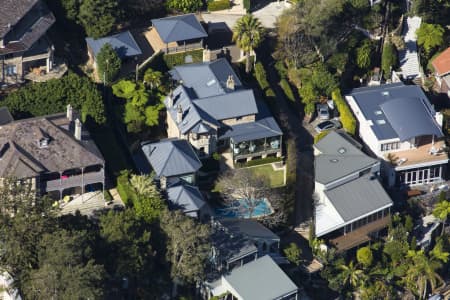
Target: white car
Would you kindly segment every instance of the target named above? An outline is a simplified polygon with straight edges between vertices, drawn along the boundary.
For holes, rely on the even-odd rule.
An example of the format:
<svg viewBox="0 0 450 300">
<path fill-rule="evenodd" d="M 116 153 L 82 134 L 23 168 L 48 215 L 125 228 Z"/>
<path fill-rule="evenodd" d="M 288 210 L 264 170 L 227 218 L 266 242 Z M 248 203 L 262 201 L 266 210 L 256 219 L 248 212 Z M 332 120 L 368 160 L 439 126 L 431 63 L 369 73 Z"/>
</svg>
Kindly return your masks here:
<svg viewBox="0 0 450 300">
<path fill-rule="evenodd" d="M 329 120 L 330 118 L 330 116 L 328 106 L 327 104 L 319 104 L 317 110 L 318 114 L 318 118 L 321 120 Z"/>
</svg>

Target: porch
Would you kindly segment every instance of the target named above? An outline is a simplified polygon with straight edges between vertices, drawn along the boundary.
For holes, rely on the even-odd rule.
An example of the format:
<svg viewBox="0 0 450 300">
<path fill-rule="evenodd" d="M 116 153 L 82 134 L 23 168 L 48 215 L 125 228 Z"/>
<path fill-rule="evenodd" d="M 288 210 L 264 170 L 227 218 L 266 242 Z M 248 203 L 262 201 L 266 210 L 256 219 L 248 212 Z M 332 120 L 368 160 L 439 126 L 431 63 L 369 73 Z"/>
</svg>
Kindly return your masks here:
<svg viewBox="0 0 450 300">
<path fill-rule="evenodd" d="M 230 140 L 230 147 L 232 151 L 233 160 L 234 162 L 243 161 L 248 161 L 255 158 L 264 158 L 268 156 L 274 156 L 281 157 L 281 150 L 282 136 L 277 136 L 275 137 L 271 137 L 252 140 L 242 141 L 234 141 L 232 137 Z"/>
<path fill-rule="evenodd" d="M 166 54 L 170 54 L 184 52 L 199 49 L 203 49 L 203 39 L 189 40 L 180 41 L 176 42 L 165 43 L 161 38 L 157 31 L 155 27 L 151 27 L 148 31 L 144 33 L 145 37 L 155 53 L 161 51 Z"/>
<path fill-rule="evenodd" d="M 391 152 L 385 155 L 385 160 L 389 160 L 387 155 L 391 154 L 393 157 L 392 161 L 396 167 L 396 169 L 402 169 L 409 166 L 421 164 L 428 164 L 432 165 L 436 162 L 443 161 L 445 164 L 448 160 L 448 155 L 446 149 L 445 140 L 438 140 L 440 141 L 431 142 L 419 145 L 416 147 L 411 149 L 400 151 Z"/>
<path fill-rule="evenodd" d="M 67 64 L 62 61 L 55 61 L 50 68 L 47 64 L 42 64 L 41 66 L 29 67 L 27 71 L 26 68 L 24 74 L 24 79 L 29 80 L 35 82 L 43 82 L 47 81 L 51 79 L 57 79 L 62 77 L 68 70 Z"/>
</svg>

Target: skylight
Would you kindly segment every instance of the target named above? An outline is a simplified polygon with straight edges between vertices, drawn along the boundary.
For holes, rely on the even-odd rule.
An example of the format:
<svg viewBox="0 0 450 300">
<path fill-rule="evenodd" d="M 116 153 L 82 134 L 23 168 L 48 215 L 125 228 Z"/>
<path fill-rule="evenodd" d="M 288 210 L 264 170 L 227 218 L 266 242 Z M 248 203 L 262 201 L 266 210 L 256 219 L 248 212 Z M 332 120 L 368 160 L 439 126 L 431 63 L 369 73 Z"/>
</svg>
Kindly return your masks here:
<svg viewBox="0 0 450 300">
<path fill-rule="evenodd" d="M 375 115 L 381 115 L 382 113 L 382 111 L 381 110 L 377 110 L 373 113 L 375 113 Z"/>
<path fill-rule="evenodd" d="M 378 119 L 380 120 L 376 120 L 376 122 L 378 125 L 382 125 L 386 124 L 386 121 L 382 119 Z"/>
<path fill-rule="evenodd" d="M 382 94 L 384 96 L 389 96 L 389 91 L 383 91 Z"/>
<path fill-rule="evenodd" d="M 343 154 L 347 151 L 346 148 L 342 147 L 338 149 L 338 152 L 341 154 Z"/>
<path fill-rule="evenodd" d="M 217 82 L 215 81 L 217 80 L 213 79 L 209 81 L 208 81 L 206 85 L 209 87 L 215 84 Z"/>
</svg>

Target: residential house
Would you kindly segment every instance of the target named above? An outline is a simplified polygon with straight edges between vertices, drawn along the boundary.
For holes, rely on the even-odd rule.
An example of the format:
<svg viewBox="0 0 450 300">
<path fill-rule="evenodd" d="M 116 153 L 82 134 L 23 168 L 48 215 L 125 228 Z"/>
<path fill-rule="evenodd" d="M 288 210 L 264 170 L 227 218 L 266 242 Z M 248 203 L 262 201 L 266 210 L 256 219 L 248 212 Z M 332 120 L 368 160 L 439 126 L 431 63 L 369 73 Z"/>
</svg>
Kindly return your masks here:
<svg viewBox="0 0 450 300">
<path fill-rule="evenodd" d="M 445 142 L 442 138 L 442 115 L 436 112 L 419 86 L 397 83 L 370 87 L 354 89 L 345 97 L 358 122 L 359 130 L 359 135 L 367 147 L 373 154 L 382 159 L 382 174 L 389 186 L 413 185 L 430 184 L 444 181 L 448 156 L 445 149 Z"/>
<path fill-rule="evenodd" d="M 45 34 L 55 21 L 55 17 L 46 6 L 43 1 L 37 0 L 4 0 L 1 2 L 0 17 L 0 84 L 15 84 L 23 81 L 25 75 L 35 69 L 41 72 L 40 67 L 44 66 L 46 68 L 42 72 L 51 72 L 53 65 L 53 59 L 54 49 L 52 44 Z"/>
<path fill-rule="evenodd" d="M 155 173 L 157 182 L 159 181 L 161 189 L 165 190 L 173 184 L 178 183 L 180 180 L 188 184 L 195 185 L 196 181 L 196 173 L 201 168 L 202 164 L 190 144 L 186 140 L 170 139 L 166 139 L 155 143 L 143 143 L 141 147 L 143 153 L 145 157 Z"/>
<path fill-rule="evenodd" d="M 371 236 L 384 228 L 389 224 L 392 201 L 382 186 L 378 179 L 380 168 L 380 162 L 376 159 L 369 157 L 360 150 L 360 145 L 344 132 L 338 131 L 333 131 L 314 145 L 315 161 L 315 194 L 318 200 L 315 207 L 315 235 L 320 238 L 325 238 L 340 251 L 345 251 L 370 240 Z"/>
<path fill-rule="evenodd" d="M 438 86 L 441 93 L 446 93 L 450 98 L 450 92 L 449 94 L 450 88 L 450 47 L 444 51 L 434 58 L 431 63 L 434 69 L 436 81 Z"/>
<path fill-rule="evenodd" d="M 0 178 L 11 178 L 28 181 L 36 191 L 38 195 L 48 194 L 52 198 L 61 199 L 65 196 L 84 194 L 86 190 L 104 189 L 105 179 L 104 169 L 105 162 L 100 152 L 78 118 L 78 114 L 68 105 L 67 112 L 63 113 L 8 122 L 1 125 L 0 134 Z"/>
<path fill-rule="evenodd" d="M 89 59 L 93 62 L 94 68 L 97 68 L 96 58 L 102 47 L 106 44 L 110 44 L 117 54 L 120 59 L 124 62 L 129 61 L 137 57 L 142 54 L 141 50 L 130 31 L 125 31 L 120 33 L 105 37 L 97 39 L 90 38 L 86 38 Z"/>
<path fill-rule="evenodd" d="M 212 296 L 223 297 L 219 299 L 255 300 L 294 300 L 298 299 L 298 288 L 273 260 L 270 256 L 266 255 L 242 266 L 234 269 L 230 272 L 222 275 L 219 279 L 206 285 L 203 293 L 206 299 L 210 299 Z"/>
<path fill-rule="evenodd" d="M 231 150 L 230 155 L 233 162 L 243 162 L 253 159 L 275 156 L 280 157 L 282 152 L 282 132 L 274 119 L 267 111 L 263 104 L 256 101 L 252 89 L 245 89 L 226 59 L 220 59 L 215 61 L 177 66 L 170 72 L 177 87 L 165 98 L 164 102 L 167 109 L 167 132 L 169 137 L 187 140 L 197 152 L 200 157 L 207 157 L 220 150 Z"/>
<path fill-rule="evenodd" d="M 185 52 L 190 50 L 203 49 L 204 45 L 204 40 L 208 35 L 194 14 L 184 14 L 186 15 L 181 15 L 152 20 L 152 26 L 146 36 L 147 39 L 155 53 L 161 51 L 167 54 L 171 53 Z"/>
<path fill-rule="evenodd" d="M 174 184 L 167 188 L 167 198 L 169 202 L 169 208 L 174 209 L 180 209 L 188 216 L 196 218 L 201 219 L 209 214 L 209 211 L 203 196 L 198 188 L 198 187 L 183 183 L 180 181 Z"/>
</svg>

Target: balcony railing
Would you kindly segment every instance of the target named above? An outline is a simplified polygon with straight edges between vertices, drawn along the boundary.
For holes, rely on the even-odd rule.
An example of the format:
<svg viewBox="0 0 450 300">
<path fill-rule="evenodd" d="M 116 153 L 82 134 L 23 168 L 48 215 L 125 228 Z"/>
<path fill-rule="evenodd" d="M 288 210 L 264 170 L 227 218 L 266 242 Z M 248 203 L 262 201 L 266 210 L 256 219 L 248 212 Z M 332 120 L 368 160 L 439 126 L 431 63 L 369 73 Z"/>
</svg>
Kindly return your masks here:
<svg viewBox="0 0 450 300">
<path fill-rule="evenodd" d="M 101 171 L 95 172 L 91 172 L 81 175 L 70 176 L 66 178 L 61 178 L 59 179 L 46 181 L 42 182 L 42 189 L 47 192 L 54 191 L 58 191 L 63 190 L 68 188 L 85 186 L 85 185 L 97 183 L 104 183 L 104 179 L 105 177 L 103 168 Z"/>
<path fill-rule="evenodd" d="M 280 142 L 281 141 L 275 140 L 271 142 L 263 144 L 255 144 L 251 142 L 249 143 L 241 143 L 237 145 L 234 145 L 233 150 L 232 148 L 233 154 L 235 159 L 243 158 L 265 154 L 272 154 L 281 151 Z"/>
<path fill-rule="evenodd" d="M 202 42 L 197 42 L 199 43 L 193 43 L 184 45 L 180 45 L 175 47 L 166 47 L 161 50 L 167 54 L 170 54 L 184 52 L 192 50 L 201 49 L 203 48 L 203 46 Z"/>
</svg>

